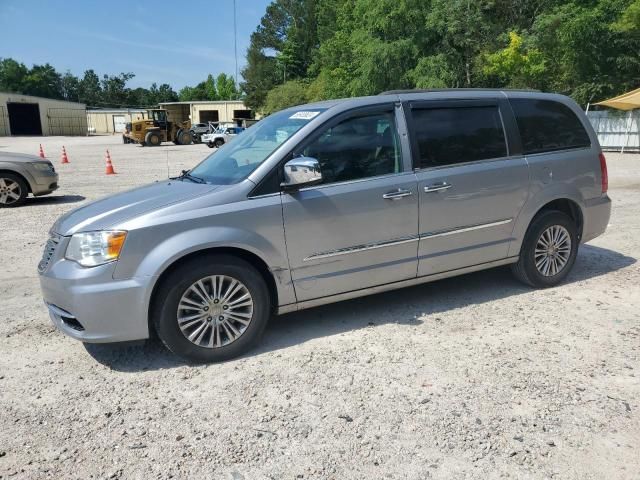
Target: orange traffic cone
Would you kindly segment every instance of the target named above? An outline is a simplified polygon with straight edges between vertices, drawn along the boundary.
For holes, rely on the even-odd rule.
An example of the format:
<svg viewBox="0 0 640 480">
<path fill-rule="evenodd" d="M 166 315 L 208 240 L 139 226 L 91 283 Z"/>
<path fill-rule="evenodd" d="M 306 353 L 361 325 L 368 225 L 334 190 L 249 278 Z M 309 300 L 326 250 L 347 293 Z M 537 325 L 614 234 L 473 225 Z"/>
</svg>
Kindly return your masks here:
<svg viewBox="0 0 640 480">
<path fill-rule="evenodd" d="M 39 150 L 39 157 L 44 159 L 45 157 L 45 156 L 42 145 L 40 143 Z"/>
<path fill-rule="evenodd" d="M 114 170 L 109 151 L 107 149 L 105 157 L 106 163 L 106 175 L 113 175 L 117 173 Z"/>
<path fill-rule="evenodd" d="M 70 162 L 67 155 L 65 147 L 63 145 L 62 149 L 61 162 L 62 164 L 66 164 L 70 163 Z"/>
</svg>

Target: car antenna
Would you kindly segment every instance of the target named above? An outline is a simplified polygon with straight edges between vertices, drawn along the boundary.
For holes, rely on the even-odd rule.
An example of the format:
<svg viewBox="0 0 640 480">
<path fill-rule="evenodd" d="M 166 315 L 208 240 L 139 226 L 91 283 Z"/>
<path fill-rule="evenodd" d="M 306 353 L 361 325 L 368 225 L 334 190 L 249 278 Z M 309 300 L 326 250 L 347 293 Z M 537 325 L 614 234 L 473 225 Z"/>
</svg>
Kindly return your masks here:
<svg viewBox="0 0 640 480">
<path fill-rule="evenodd" d="M 170 174 L 169 157 L 169 151 L 167 148 L 166 152 L 166 156 L 167 174 L 167 178 L 170 179 Z"/>
</svg>

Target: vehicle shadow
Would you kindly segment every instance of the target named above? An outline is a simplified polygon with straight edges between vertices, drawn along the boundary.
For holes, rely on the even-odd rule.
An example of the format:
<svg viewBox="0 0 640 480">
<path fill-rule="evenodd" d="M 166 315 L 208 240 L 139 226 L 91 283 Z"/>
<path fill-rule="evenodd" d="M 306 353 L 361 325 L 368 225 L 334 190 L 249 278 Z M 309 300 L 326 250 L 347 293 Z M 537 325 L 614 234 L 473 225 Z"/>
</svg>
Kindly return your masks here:
<svg viewBox="0 0 640 480">
<path fill-rule="evenodd" d="M 408 329 L 427 321 L 436 320 L 436 314 L 465 307 L 472 304 L 480 304 L 529 292 L 531 288 L 521 284 L 513 278 L 507 266 L 493 269 L 398 290 L 378 294 L 275 317 L 271 321 L 259 346 L 245 356 L 252 356 L 287 348 L 317 338 L 336 335 L 349 331 L 392 323 Z M 189 364 L 170 353 L 156 339 L 137 346 L 101 345 L 85 345 L 89 354 L 99 362 L 117 371 L 130 372 L 171 368 Z M 564 284 L 570 284 L 602 276 L 633 265 L 637 259 L 601 247 L 582 245 L 576 264 Z"/>
<path fill-rule="evenodd" d="M 57 196 L 52 196 L 30 197 L 26 198 L 26 205 L 61 204 L 75 203 L 80 202 L 86 199 L 86 197 L 79 195 L 59 195 Z"/>
</svg>

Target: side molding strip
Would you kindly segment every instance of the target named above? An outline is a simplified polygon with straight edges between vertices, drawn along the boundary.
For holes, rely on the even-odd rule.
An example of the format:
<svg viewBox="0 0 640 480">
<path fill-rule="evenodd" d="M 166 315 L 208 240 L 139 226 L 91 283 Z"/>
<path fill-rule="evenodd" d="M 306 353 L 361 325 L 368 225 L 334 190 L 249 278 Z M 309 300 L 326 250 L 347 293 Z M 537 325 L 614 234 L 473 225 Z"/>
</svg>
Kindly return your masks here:
<svg viewBox="0 0 640 480">
<path fill-rule="evenodd" d="M 418 236 L 408 236 L 377 243 L 358 245 L 330 251 L 313 254 L 303 259 L 303 262 L 333 257 L 370 250 L 392 246 L 413 242 L 423 239 L 427 239 L 440 237 L 482 229 L 503 225 L 512 222 L 512 218 L 499 221 L 448 230 L 425 233 Z"/>
<path fill-rule="evenodd" d="M 407 236 L 378 243 L 366 244 L 343 248 L 341 249 L 313 254 L 303 259 L 303 262 L 349 254 L 364 251 L 387 247 L 414 242 L 419 240 L 419 236 Z"/>
<path fill-rule="evenodd" d="M 439 231 L 420 234 L 421 239 L 426 239 L 439 237 L 451 235 L 461 233 L 493 227 L 507 224 L 512 222 L 512 219 L 499 220 L 501 221 L 482 224 L 448 230 Z"/>
</svg>

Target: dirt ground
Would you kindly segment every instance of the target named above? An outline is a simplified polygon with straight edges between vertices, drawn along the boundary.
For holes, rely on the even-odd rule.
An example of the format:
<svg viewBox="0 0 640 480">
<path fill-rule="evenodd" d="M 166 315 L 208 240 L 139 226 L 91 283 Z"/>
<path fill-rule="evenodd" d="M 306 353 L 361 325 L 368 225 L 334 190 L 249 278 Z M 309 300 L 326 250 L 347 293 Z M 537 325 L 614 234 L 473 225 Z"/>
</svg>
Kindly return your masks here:
<svg viewBox="0 0 640 480">
<path fill-rule="evenodd" d="M 40 141 L 61 174 L 61 189 L 50 196 L 30 200 L 24 208 L 0 210 L 0 478 L 245 479 L 425 479 L 429 478 L 640 479 L 640 218 L 640 155 L 608 154 L 613 215 L 607 234 L 581 248 L 575 268 L 564 285 L 550 290 L 532 290 L 517 283 L 506 267 L 283 316 L 272 320 L 259 349 L 226 364 L 187 366 L 155 343 L 136 346 L 84 346 L 53 329 L 40 296 L 36 267 L 49 229 L 59 215 L 92 199 L 162 178 L 194 165 L 211 151 L 204 145 L 146 148 L 121 144 L 118 137 L 64 138 L 0 138 L 0 151 L 37 152 Z M 109 147 L 118 176 L 104 176 L 104 152 Z M 72 164 L 60 166 L 61 145 L 65 145 Z"/>
</svg>

